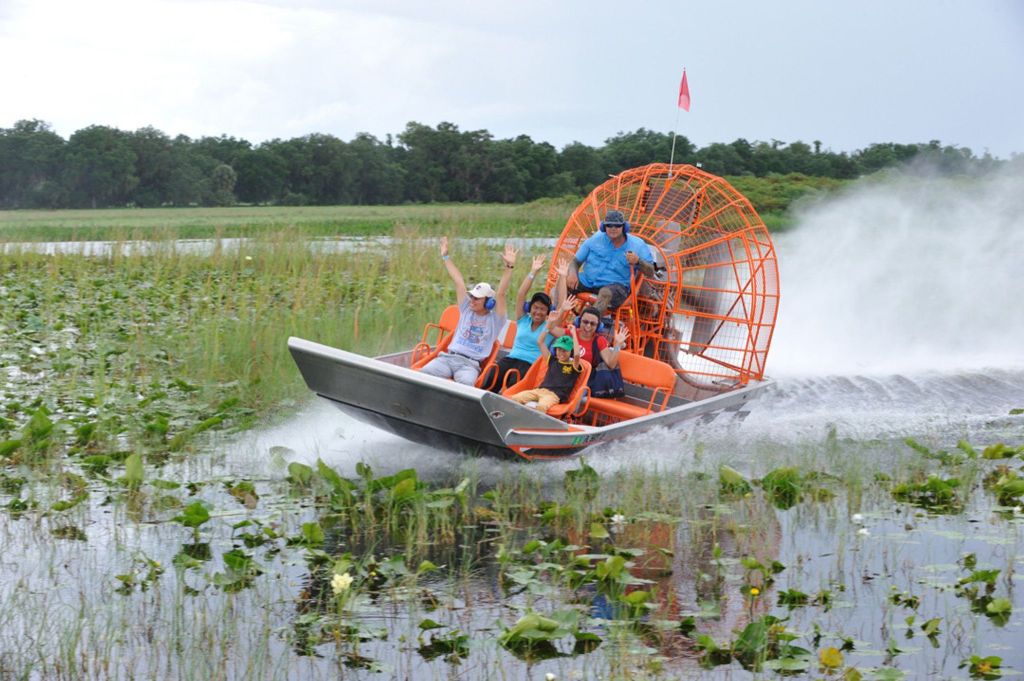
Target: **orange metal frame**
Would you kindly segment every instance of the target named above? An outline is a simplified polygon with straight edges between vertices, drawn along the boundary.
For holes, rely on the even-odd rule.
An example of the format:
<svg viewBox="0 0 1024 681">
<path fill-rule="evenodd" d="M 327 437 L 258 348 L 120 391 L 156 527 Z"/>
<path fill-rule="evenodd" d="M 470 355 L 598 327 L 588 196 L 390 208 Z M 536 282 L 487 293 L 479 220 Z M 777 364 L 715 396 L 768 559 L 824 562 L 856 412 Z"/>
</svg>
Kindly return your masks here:
<svg viewBox="0 0 1024 681">
<path fill-rule="evenodd" d="M 630 329 L 629 350 L 669 363 L 686 384 L 712 390 L 763 378 L 779 303 L 779 279 L 776 253 L 769 232 L 749 201 L 723 179 L 689 165 L 653 164 L 621 172 L 593 190 L 573 212 L 557 242 L 545 289 L 553 292 L 556 282 L 555 264 L 562 258 L 572 258 L 583 241 L 598 231 L 601 219 L 610 208 L 624 211 L 632 234 L 643 238 L 655 254 L 658 273 L 656 277 L 639 277 L 628 299 L 615 316 Z"/>
</svg>

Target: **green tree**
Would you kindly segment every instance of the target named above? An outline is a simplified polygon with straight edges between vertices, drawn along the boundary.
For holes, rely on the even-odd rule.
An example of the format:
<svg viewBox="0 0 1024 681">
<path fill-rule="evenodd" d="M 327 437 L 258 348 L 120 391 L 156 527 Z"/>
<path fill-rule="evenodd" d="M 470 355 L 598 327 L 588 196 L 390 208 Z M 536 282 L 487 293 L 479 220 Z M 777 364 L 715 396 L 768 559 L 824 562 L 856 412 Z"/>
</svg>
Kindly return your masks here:
<svg viewBox="0 0 1024 681">
<path fill-rule="evenodd" d="M 528 191 L 527 185 L 528 179 L 526 172 L 517 166 L 513 158 L 498 151 L 493 166 L 493 171 L 489 180 L 484 198 L 488 201 L 506 203 L 527 201 Z"/>
<path fill-rule="evenodd" d="M 405 171 L 397 160 L 395 150 L 390 141 L 383 143 L 374 136 L 367 133 L 359 133 L 348 145 L 348 154 L 351 158 L 354 168 L 354 176 L 351 196 L 355 204 L 394 204 L 402 201 L 405 189 Z"/>
<path fill-rule="evenodd" d="M 66 143 L 41 120 L 18 121 L 12 129 L 0 129 L 0 204 L 1 208 L 87 206 L 228 205 L 238 198 L 247 203 L 318 204 L 381 204 L 402 202 L 465 201 L 523 202 L 543 197 L 586 192 L 621 170 L 670 159 L 672 136 L 643 128 L 614 135 L 597 149 L 575 141 L 558 152 L 547 142 L 536 142 L 526 135 L 497 140 L 486 130 L 463 131 L 448 121 L 433 127 L 410 121 L 394 143 L 390 135 L 383 141 L 361 132 L 348 142 L 323 133 L 285 140 L 275 139 L 255 147 L 246 140 L 224 135 L 193 140 L 183 134 L 173 138 L 150 126 L 128 133 L 100 125 L 77 130 Z M 787 205 L 794 197 L 783 194 L 793 187 L 817 187 L 806 178 L 850 179 L 885 168 L 916 165 L 949 173 L 991 170 L 1008 164 L 987 154 L 979 158 L 970 149 L 933 141 L 920 144 L 879 143 L 850 154 L 825 151 L 821 142 L 748 141 L 742 138 L 697 149 L 684 135 L 676 139 L 675 160 L 679 163 L 700 163 L 707 171 L 732 177 L 766 178 L 767 182 L 752 184 L 762 206 Z"/>
<path fill-rule="evenodd" d="M 602 151 L 605 161 L 605 170 L 610 174 L 620 172 L 625 169 L 641 166 L 654 162 L 669 162 L 672 149 L 672 135 L 639 128 L 636 132 L 622 133 L 606 140 L 605 145 Z M 676 137 L 675 154 L 675 161 L 682 164 L 694 155 L 694 146 L 684 135 Z"/>
<path fill-rule="evenodd" d="M 460 133 L 454 125 L 451 130 L 439 127 L 438 134 L 443 138 L 447 138 L 452 146 L 450 150 L 447 167 L 442 180 L 442 192 L 452 201 L 484 201 L 487 186 L 494 174 L 493 139 L 487 131 L 468 131 Z"/>
<path fill-rule="evenodd" d="M 234 167 L 239 157 L 251 150 L 252 146 L 248 141 L 225 135 L 216 137 L 206 136 L 194 141 L 194 147 L 199 153 L 216 161 L 213 167 L 222 164 Z"/>
<path fill-rule="evenodd" d="M 198 205 L 203 202 L 206 191 L 206 175 L 212 168 L 212 159 L 198 152 L 189 136 L 179 135 L 171 143 L 172 169 L 168 181 L 166 198 L 169 203 L 178 206 Z"/>
<path fill-rule="evenodd" d="M 236 200 L 234 193 L 235 186 L 237 179 L 237 175 L 234 169 L 230 166 L 226 164 L 220 164 L 214 168 L 211 174 L 209 183 L 210 187 L 209 202 L 214 205 L 223 206 L 235 205 Z"/>
<path fill-rule="evenodd" d="M 552 189 L 549 185 L 550 179 L 559 172 L 558 154 L 553 146 L 546 142 L 536 143 L 529 136 L 521 135 L 514 139 L 497 143 L 504 146 L 508 155 L 516 167 L 523 176 L 525 183 L 525 201 L 552 195 Z"/>
<path fill-rule="evenodd" d="M 135 154 L 135 173 L 138 181 L 131 194 L 131 202 L 142 207 L 160 206 L 170 201 L 170 183 L 180 159 L 176 158 L 171 139 L 164 133 L 152 127 L 145 127 L 129 134 L 129 143 Z"/>
<path fill-rule="evenodd" d="M 263 145 L 240 155 L 236 162 L 237 179 L 236 190 L 239 200 L 248 203 L 269 203 L 277 201 L 284 195 L 288 177 L 288 161 L 276 152 L 277 140 Z"/>
<path fill-rule="evenodd" d="M 871 144 L 863 150 L 856 152 L 853 157 L 861 173 L 869 174 L 884 168 L 910 162 L 916 157 L 920 150 L 918 145 L 907 145 L 891 143 Z"/>
<path fill-rule="evenodd" d="M 291 204 L 334 204 L 351 202 L 356 170 L 354 161 L 350 156 L 345 143 L 332 135 L 314 134 L 266 145 L 284 160 L 287 168 L 285 191 L 281 201 Z"/>
<path fill-rule="evenodd" d="M 574 193 L 584 194 L 589 192 L 606 178 L 600 153 L 595 149 L 578 141 L 574 141 L 564 147 L 558 156 L 559 173 L 568 173 L 572 180 Z"/>
<path fill-rule="evenodd" d="M 47 123 L 39 120 L 20 120 L 11 129 L 0 129 L 0 207 L 9 208 L 40 207 L 59 207 L 65 199 L 60 177 L 65 149 L 65 141 L 53 131 Z"/>
<path fill-rule="evenodd" d="M 105 126 L 93 125 L 75 132 L 68 140 L 65 169 L 65 177 L 70 194 L 70 204 L 77 207 L 105 207 L 126 205 L 138 181 L 135 171 L 136 154 L 131 145 L 130 136 L 123 131 Z"/>
<path fill-rule="evenodd" d="M 748 163 L 744 159 L 734 145 L 721 143 L 714 143 L 700 149 L 695 155 L 697 161 L 705 171 L 720 175 L 742 175 L 750 172 Z"/>
<path fill-rule="evenodd" d="M 465 142 L 458 126 L 444 121 L 434 129 L 416 122 L 410 122 L 398 137 L 401 161 L 406 170 L 406 199 L 426 202 L 462 200 L 461 196 L 470 191 L 482 166 L 461 150 Z M 481 136 L 470 133 L 471 142 L 482 143 Z M 458 165 L 458 171 L 452 171 Z"/>
</svg>

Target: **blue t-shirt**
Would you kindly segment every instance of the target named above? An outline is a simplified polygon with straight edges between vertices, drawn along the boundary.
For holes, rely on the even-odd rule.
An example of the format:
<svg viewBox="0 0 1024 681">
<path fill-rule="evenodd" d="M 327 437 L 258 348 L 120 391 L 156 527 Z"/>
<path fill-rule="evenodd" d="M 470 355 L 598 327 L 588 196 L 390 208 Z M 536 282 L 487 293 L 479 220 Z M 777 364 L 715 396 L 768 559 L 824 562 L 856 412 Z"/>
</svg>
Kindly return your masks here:
<svg viewBox="0 0 1024 681">
<path fill-rule="evenodd" d="M 625 242 L 617 249 L 604 232 L 598 232 L 586 240 L 575 255 L 576 260 L 585 265 L 580 271 L 579 279 L 582 286 L 589 288 L 596 288 L 611 284 L 621 284 L 629 289 L 630 283 L 630 266 L 626 258 L 626 252 L 631 251 L 637 254 L 641 261 L 653 262 L 653 256 L 646 242 L 631 234 L 627 234 Z"/>
<path fill-rule="evenodd" d="M 510 358 L 533 363 L 540 355 L 540 350 L 537 340 L 544 331 L 547 325 L 543 320 L 536 330 L 532 330 L 532 317 L 528 314 L 524 314 L 517 322 L 517 329 L 512 348 L 508 355 Z"/>
</svg>

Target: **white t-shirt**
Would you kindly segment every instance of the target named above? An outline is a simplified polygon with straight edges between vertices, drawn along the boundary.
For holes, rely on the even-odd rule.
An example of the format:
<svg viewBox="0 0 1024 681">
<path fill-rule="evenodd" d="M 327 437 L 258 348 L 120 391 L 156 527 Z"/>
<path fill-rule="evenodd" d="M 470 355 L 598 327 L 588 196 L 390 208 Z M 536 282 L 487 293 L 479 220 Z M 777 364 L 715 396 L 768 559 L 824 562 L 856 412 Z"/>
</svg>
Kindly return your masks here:
<svg viewBox="0 0 1024 681">
<path fill-rule="evenodd" d="M 489 357 L 494 343 L 498 338 L 505 322 L 493 310 L 489 310 L 483 315 L 478 315 L 470 310 L 470 300 L 468 296 L 459 306 L 460 316 L 454 335 L 447 351 L 458 353 L 481 361 Z"/>
</svg>

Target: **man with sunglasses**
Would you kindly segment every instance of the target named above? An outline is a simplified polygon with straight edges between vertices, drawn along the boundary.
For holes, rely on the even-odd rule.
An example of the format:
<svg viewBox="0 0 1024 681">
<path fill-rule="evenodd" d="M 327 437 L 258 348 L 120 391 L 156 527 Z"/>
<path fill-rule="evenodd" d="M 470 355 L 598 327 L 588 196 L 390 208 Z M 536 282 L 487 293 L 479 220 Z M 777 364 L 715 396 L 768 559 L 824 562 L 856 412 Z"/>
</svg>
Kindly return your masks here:
<svg viewBox="0 0 1024 681">
<path fill-rule="evenodd" d="M 602 316 L 623 304 L 630 293 L 631 268 L 635 267 L 648 276 L 654 276 L 653 255 L 648 245 L 641 239 L 629 233 L 629 225 L 621 211 L 609 210 L 600 225 L 600 230 L 585 241 L 578 250 L 568 269 L 566 283 L 570 293 L 588 292 L 597 294 L 594 306 Z"/>
</svg>

